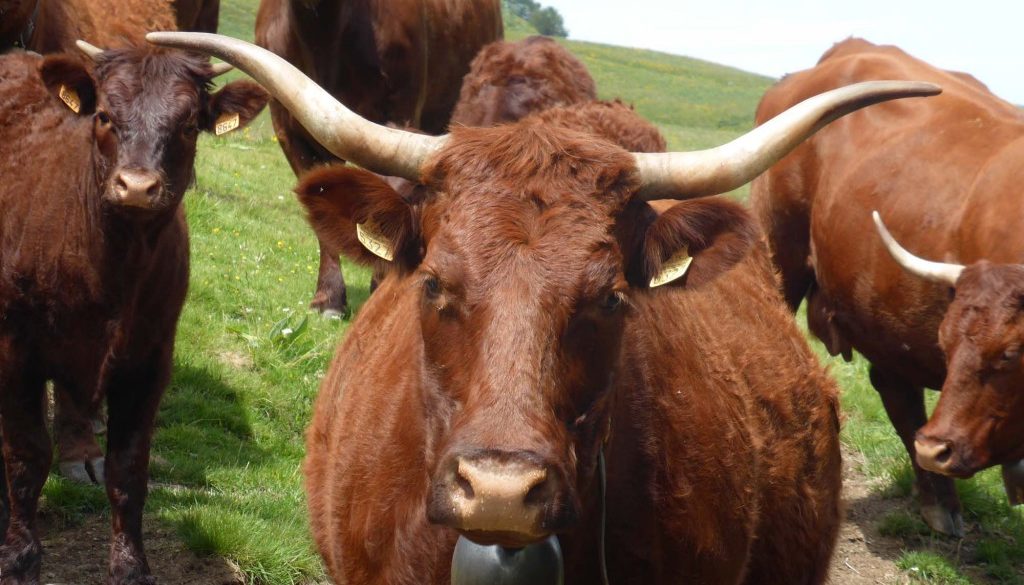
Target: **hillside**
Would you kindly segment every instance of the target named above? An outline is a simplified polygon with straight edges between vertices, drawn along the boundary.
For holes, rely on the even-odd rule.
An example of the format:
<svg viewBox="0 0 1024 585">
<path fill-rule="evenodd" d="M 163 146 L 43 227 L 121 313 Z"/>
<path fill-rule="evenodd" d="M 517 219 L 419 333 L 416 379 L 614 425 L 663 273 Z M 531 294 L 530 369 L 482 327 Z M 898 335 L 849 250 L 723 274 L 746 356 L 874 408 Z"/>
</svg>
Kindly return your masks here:
<svg viewBox="0 0 1024 585">
<path fill-rule="evenodd" d="M 186 196 L 192 251 L 192 271 L 189 297 L 179 330 L 173 382 L 161 407 L 151 460 L 153 487 L 146 511 L 147 526 L 166 529 L 169 548 L 184 545 L 249 582 L 275 584 L 319 582 L 324 576 L 309 539 L 301 471 L 305 430 L 320 380 L 336 344 L 345 333 L 349 322 L 323 318 L 306 310 L 316 277 L 317 246 L 291 191 L 295 180 L 274 138 L 266 112 L 247 129 L 221 138 L 202 137 L 198 156 L 196 185 Z M 622 98 L 661 128 L 674 150 L 716 146 L 750 129 L 756 103 L 773 80 L 704 61 L 659 53 L 569 40 L 563 42 L 591 68 L 602 98 Z M 105 532 L 82 532 L 107 513 L 106 497 L 100 488 L 77 486 L 52 476 L 44 490 L 43 510 L 51 530 L 46 546 L 81 546 L 78 556 L 48 555 L 44 561 L 44 581 L 95 582 L 105 571 Z M 832 369 L 846 389 L 847 429 L 843 439 L 864 463 L 877 489 L 902 502 L 908 501 L 905 458 L 867 381 L 864 362 L 836 363 Z M 1024 560 L 1021 550 L 1002 545 L 1006 538 L 1024 540 L 1021 518 L 999 524 L 998 479 L 990 474 L 969 493 L 966 504 L 985 539 L 992 565 L 1012 584 L 1013 564 Z M 887 522 L 906 533 L 907 566 L 939 573 L 934 583 L 967 583 L 946 548 L 935 549 L 922 535 L 916 516 L 903 512 Z M 221 0 L 221 33 L 251 40 L 258 0 Z M 350 303 L 356 311 L 368 296 L 369 275 L 367 270 L 344 263 Z M 525 22 L 508 20 L 508 37 L 513 40 L 531 33 Z M 163 560 L 186 574 L 192 565 L 169 558 Z M 158 573 L 162 583 L 207 582 L 200 578 L 174 580 Z"/>
</svg>

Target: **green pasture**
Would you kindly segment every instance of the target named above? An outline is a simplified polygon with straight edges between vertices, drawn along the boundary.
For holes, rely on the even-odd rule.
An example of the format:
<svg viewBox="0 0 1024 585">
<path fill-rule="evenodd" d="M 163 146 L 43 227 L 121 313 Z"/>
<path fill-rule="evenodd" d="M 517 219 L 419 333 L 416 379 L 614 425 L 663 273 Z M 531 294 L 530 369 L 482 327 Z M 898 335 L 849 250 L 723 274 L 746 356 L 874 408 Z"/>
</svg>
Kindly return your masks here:
<svg viewBox="0 0 1024 585">
<path fill-rule="evenodd" d="M 311 583 L 326 579 L 309 537 L 301 470 L 305 430 L 320 380 L 338 341 L 344 336 L 348 322 L 321 317 L 307 310 L 317 269 L 317 245 L 290 190 L 295 180 L 273 136 L 269 115 L 265 113 L 248 128 L 221 138 L 202 137 L 195 188 L 185 196 L 191 235 L 192 270 L 190 292 L 177 337 L 175 374 L 160 411 L 152 455 L 152 492 L 146 508 L 146 521 L 170 524 L 193 551 L 228 558 L 250 582 L 265 584 Z M 992 471 L 961 485 L 970 532 L 960 553 L 922 527 L 909 498 L 910 475 L 906 458 L 867 379 L 865 363 L 859 359 L 850 364 L 828 358 L 815 343 L 844 389 L 845 442 L 875 483 L 878 496 L 906 501 L 905 511 L 877 520 L 884 532 L 903 539 L 907 549 L 899 564 L 911 579 L 929 583 L 1024 583 L 1024 515 L 1005 506 L 998 474 Z M 674 149 L 706 148 L 727 141 L 750 128 L 756 101 L 773 80 L 703 61 L 640 50 L 566 40 L 566 45 L 590 67 L 603 98 L 621 97 L 659 125 Z M 107 514 L 105 497 L 99 488 L 73 485 L 54 476 L 45 486 L 43 510 L 64 523 L 76 523 L 86 514 Z M 222 0 L 221 32 L 251 40 L 257 0 Z M 350 305 L 357 311 L 368 296 L 369 272 L 345 263 Z M 509 38 L 529 35 L 528 25 L 507 18 Z M 746 187 L 735 194 L 745 199 Z"/>
</svg>

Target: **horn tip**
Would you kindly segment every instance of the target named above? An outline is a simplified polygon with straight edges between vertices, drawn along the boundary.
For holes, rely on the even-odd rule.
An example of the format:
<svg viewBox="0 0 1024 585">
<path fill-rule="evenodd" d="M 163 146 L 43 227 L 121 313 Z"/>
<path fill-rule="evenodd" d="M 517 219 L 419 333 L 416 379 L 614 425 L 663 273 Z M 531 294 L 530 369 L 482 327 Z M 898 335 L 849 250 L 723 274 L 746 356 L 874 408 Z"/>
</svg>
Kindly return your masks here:
<svg viewBox="0 0 1024 585">
<path fill-rule="evenodd" d="M 871 215 L 874 223 L 878 232 L 883 238 L 889 234 L 888 230 L 883 221 L 880 214 L 877 210 L 873 210 Z"/>
</svg>

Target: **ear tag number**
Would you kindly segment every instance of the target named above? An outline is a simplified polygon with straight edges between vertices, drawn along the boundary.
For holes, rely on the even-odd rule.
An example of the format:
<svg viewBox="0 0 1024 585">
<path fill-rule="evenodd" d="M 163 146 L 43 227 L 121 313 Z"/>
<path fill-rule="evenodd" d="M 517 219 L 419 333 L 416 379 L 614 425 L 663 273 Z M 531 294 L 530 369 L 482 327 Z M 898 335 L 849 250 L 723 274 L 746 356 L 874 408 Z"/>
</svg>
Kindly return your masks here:
<svg viewBox="0 0 1024 585">
<path fill-rule="evenodd" d="M 390 243 L 379 231 L 376 225 L 371 221 L 356 224 L 357 237 L 360 242 L 368 251 L 381 258 L 388 261 L 392 261 L 394 257 L 394 251 Z"/>
<path fill-rule="evenodd" d="M 661 271 L 651 279 L 649 286 L 653 288 L 672 282 L 684 276 L 690 265 L 693 259 L 688 253 L 688 248 L 684 247 L 666 261 L 662 267 Z"/>
<path fill-rule="evenodd" d="M 75 113 L 79 113 L 81 109 L 81 101 L 76 91 L 63 85 L 61 85 L 59 89 L 58 96 L 65 104 L 65 105 Z"/>
<path fill-rule="evenodd" d="M 215 135 L 219 136 L 238 128 L 240 124 L 240 117 L 238 113 L 225 113 L 218 117 L 215 124 Z"/>
</svg>

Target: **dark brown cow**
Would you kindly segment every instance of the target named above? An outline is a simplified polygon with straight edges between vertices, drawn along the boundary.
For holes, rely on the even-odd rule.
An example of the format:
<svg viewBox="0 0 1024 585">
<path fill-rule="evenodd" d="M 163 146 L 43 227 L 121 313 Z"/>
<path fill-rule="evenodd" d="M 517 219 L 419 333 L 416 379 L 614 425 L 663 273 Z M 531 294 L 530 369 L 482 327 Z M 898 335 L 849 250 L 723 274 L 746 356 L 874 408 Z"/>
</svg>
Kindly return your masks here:
<svg viewBox="0 0 1024 585">
<path fill-rule="evenodd" d="M 449 0 L 262 0 L 256 22 L 256 43 L 276 53 L 306 73 L 338 99 L 364 117 L 379 123 L 390 122 L 436 134 L 446 130 L 459 94 L 460 85 L 472 59 L 483 46 L 503 36 L 500 0 L 453 1 Z M 276 101 L 271 101 L 271 113 L 279 143 L 296 175 L 317 165 L 340 160 L 310 137 L 309 133 Z M 327 313 L 347 313 L 346 289 L 337 257 L 320 242 L 320 262 L 316 291 L 310 306 Z"/>
<path fill-rule="evenodd" d="M 41 553 L 35 518 L 38 498 L 53 459 L 46 425 L 45 381 L 54 380 L 79 411 L 93 413 L 105 396 L 108 413 L 106 487 L 114 518 L 108 583 L 152 584 L 141 539 L 141 516 L 147 490 L 150 435 L 158 402 L 170 378 L 174 335 L 188 280 L 188 241 L 181 198 L 193 180 L 197 133 L 211 130 L 221 115 L 238 115 L 240 126 L 253 118 L 267 102 L 267 93 L 251 82 L 233 82 L 214 94 L 207 90 L 215 70 L 203 59 L 176 51 L 130 48 L 99 53 L 94 67 L 68 55 L 43 57 L 21 52 L 0 57 L 0 314 L 0 413 L 3 421 L 3 454 L 9 492 L 10 519 L 0 551 L 0 571 L 4 583 L 38 583 Z"/>
<path fill-rule="evenodd" d="M 368 171 L 334 166 L 305 175 L 297 190 L 329 239 L 341 232 L 362 234 L 363 248 L 343 233 L 345 254 L 362 263 L 389 256 L 394 267 L 354 322 L 322 385 L 307 443 L 306 480 L 314 535 L 330 572 L 337 583 L 448 583 L 453 544 L 460 533 L 482 543 L 521 546 L 558 533 L 564 547 L 569 581 L 598 583 L 600 506 L 594 472 L 602 449 L 608 461 L 608 570 L 613 583 L 823 583 L 839 520 L 840 469 L 835 387 L 822 372 L 779 299 L 765 253 L 746 257 L 757 232 L 742 207 L 722 199 L 685 200 L 659 215 L 646 202 L 654 197 L 684 199 L 731 189 L 748 180 L 830 119 L 880 99 L 934 93 L 930 84 L 879 84 L 842 90 L 801 105 L 781 122 L 760 129 L 718 150 L 695 153 L 634 154 L 578 128 L 575 120 L 552 115 L 489 128 L 456 128 L 446 137 L 424 137 L 374 125 L 352 113 L 278 57 L 241 41 L 207 35 L 149 34 L 153 42 L 214 53 L 255 76 L 330 150 L 375 172 L 423 180 L 426 194 L 412 205 Z M 654 290 L 652 278 L 669 282 Z"/>
<path fill-rule="evenodd" d="M 219 16 L 220 0 L 174 0 L 173 5 L 175 12 L 177 28 L 179 30 L 213 33 L 217 31 Z"/>
<path fill-rule="evenodd" d="M 761 123 L 808 96 L 852 82 L 888 78 L 915 78 L 941 83 L 944 95 L 920 104 L 891 103 L 848 117 L 809 141 L 753 183 L 753 204 L 768 230 L 776 262 L 781 269 L 786 299 L 794 310 L 807 297 L 809 326 L 834 355 L 861 352 L 871 363 L 871 380 L 913 461 L 923 516 L 936 531 L 958 534 L 963 528 L 953 480 L 936 473 L 966 477 L 993 464 L 1010 463 L 1024 456 L 1024 404 L 1022 364 L 1024 273 L 1024 232 L 1015 220 L 1024 179 L 1024 115 L 1014 106 L 997 98 L 971 76 L 939 70 L 897 49 L 852 38 L 831 48 L 815 68 L 789 76 L 765 94 L 756 118 Z M 933 282 L 907 274 L 890 258 L 869 217 L 876 208 L 899 240 L 921 256 L 969 265 L 960 278 Z M 938 407 L 928 423 L 922 395 L 924 387 L 944 390 Z"/>
<path fill-rule="evenodd" d="M 549 37 L 532 36 L 516 42 L 497 41 L 481 49 L 470 65 L 470 70 L 463 80 L 458 102 L 452 116 L 452 124 L 482 127 L 517 121 L 527 115 L 553 107 L 593 101 L 597 99 L 595 83 L 584 65 L 567 50 Z"/>
<path fill-rule="evenodd" d="M 35 0 L 21 4 L 19 10 L 9 10 L 12 18 L 20 15 L 23 43 L 18 43 L 23 47 L 43 54 L 71 51 L 79 55 L 74 42 L 80 38 L 109 47 L 123 46 L 132 39 L 139 41 L 145 33 L 151 30 L 173 30 L 175 26 L 175 8 L 199 11 L 199 4 L 204 4 L 201 12 L 207 19 L 211 11 L 216 18 L 216 1 L 192 2 L 178 1 L 173 7 L 169 0 Z M 103 459 L 100 447 L 93 435 L 94 425 L 102 429 L 102 421 L 94 422 L 75 409 L 74 402 L 66 397 L 64 388 L 58 383 L 55 387 L 56 416 L 55 429 L 60 473 L 74 481 L 103 483 Z M 6 48 L 0 44 L 0 53 Z"/>
</svg>

